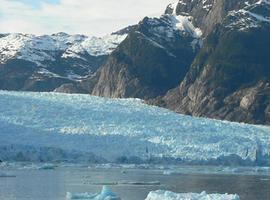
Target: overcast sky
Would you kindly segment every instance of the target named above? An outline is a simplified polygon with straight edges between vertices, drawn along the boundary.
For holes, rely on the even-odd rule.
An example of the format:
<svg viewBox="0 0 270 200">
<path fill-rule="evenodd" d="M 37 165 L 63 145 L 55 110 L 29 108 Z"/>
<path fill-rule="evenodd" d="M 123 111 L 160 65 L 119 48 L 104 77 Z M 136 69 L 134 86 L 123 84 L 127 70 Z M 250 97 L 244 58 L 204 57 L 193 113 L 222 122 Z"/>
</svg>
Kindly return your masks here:
<svg viewBox="0 0 270 200">
<path fill-rule="evenodd" d="M 17 32 L 39 34 L 49 34 L 63 31 L 72 34 L 77 33 L 89 35 L 103 35 L 115 31 L 128 25 L 136 24 L 138 22 L 145 16 L 153 16 L 163 13 L 167 5 L 171 2 L 175 2 L 177 0 L 0 0 L 0 33 Z"/>
</svg>

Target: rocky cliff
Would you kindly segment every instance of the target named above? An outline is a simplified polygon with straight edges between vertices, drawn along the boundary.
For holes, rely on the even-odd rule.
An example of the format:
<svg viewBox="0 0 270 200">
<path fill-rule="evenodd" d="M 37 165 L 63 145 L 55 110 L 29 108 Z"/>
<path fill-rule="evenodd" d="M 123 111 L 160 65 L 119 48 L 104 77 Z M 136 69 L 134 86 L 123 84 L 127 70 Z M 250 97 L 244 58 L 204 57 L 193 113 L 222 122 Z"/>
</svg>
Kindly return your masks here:
<svg viewBox="0 0 270 200">
<path fill-rule="evenodd" d="M 189 71 L 186 75 L 180 86 L 170 91 L 163 97 L 156 99 L 155 103 L 174 110 L 181 113 L 197 116 L 204 116 L 219 119 L 251 123 L 270 124 L 269 112 L 270 104 L 270 60 L 269 53 L 270 37 L 269 39 L 270 29 L 270 3 L 267 1 L 254 1 L 253 4 L 245 2 L 241 8 L 241 1 L 237 1 L 236 7 L 226 15 L 221 22 L 217 23 L 209 34 L 206 33 L 206 37 L 202 48 L 194 60 Z"/>
<path fill-rule="evenodd" d="M 164 95 L 168 90 L 177 86 L 182 80 L 187 72 L 201 45 L 201 30 L 193 25 L 191 19 L 187 16 L 164 15 L 159 18 L 144 18 L 139 24 L 118 47 L 109 57 L 105 65 L 101 68 L 98 82 L 95 86 L 92 94 L 101 96 L 112 97 L 133 97 L 147 99 L 156 97 L 160 95 Z"/>
<path fill-rule="evenodd" d="M 146 99 L 150 103 L 171 109 L 180 113 L 242 122 L 266 124 L 270 123 L 269 115 L 270 103 L 270 58 L 269 50 L 270 41 L 269 37 L 270 31 L 270 2 L 266 0 L 236 0 L 192 0 L 181 0 L 168 6 L 164 15 L 159 18 L 145 18 L 138 26 L 112 54 L 106 63 L 101 69 L 98 78 L 98 82 L 95 86 L 92 94 L 109 97 L 136 97 Z"/>
</svg>

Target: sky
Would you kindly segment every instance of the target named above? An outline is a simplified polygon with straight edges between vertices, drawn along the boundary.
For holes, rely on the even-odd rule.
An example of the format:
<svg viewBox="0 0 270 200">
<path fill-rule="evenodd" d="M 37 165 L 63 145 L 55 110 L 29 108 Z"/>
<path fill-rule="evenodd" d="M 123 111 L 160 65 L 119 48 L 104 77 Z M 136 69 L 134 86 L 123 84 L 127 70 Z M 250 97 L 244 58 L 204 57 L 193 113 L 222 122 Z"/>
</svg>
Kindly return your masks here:
<svg viewBox="0 0 270 200">
<path fill-rule="evenodd" d="M 177 1 L 175 0 L 0 0 L 0 33 L 25 33 L 41 35 L 44 34 L 50 34 L 60 32 L 66 32 L 70 34 L 80 34 L 102 36 L 118 30 L 127 26 L 138 23 L 144 16 L 156 16 L 162 14 L 169 3 Z"/>
</svg>

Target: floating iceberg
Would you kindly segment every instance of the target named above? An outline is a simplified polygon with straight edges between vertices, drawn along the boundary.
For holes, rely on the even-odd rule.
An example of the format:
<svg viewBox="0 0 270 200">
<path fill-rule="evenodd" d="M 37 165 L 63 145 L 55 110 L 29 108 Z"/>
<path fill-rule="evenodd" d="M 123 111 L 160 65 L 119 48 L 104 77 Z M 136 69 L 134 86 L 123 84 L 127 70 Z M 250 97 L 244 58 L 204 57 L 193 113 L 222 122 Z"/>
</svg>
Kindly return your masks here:
<svg viewBox="0 0 270 200">
<path fill-rule="evenodd" d="M 208 194 L 205 192 L 199 193 L 201 194 L 193 193 L 187 193 L 179 194 L 168 191 L 167 191 L 157 190 L 159 191 L 154 191 L 149 193 L 146 199 L 147 200 L 240 200 L 240 198 L 238 195 L 222 194 Z"/>
<path fill-rule="evenodd" d="M 66 200 L 75 200 L 73 199 L 80 200 L 121 200 L 121 198 L 119 197 L 114 193 L 106 186 L 103 186 L 103 188 L 100 194 L 83 193 L 73 194 L 67 191 Z"/>
<path fill-rule="evenodd" d="M 38 167 L 39 170 L 54 170 L 57 166 L 56 165 L 47 163 L 48 164 L 41 165 L 43 166 Z"/>
</svg>

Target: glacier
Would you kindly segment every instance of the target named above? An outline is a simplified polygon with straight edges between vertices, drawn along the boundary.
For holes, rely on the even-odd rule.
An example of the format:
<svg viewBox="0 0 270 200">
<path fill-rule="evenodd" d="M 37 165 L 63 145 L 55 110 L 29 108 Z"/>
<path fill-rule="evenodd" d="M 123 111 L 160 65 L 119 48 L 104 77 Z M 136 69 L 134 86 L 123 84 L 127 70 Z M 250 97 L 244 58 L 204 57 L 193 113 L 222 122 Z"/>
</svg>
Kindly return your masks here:
<svg viewBox="0 0 270 200">
<path fill-rule="evenodd" d="M 158 162 L 175 160 L 179 162 L 192 163 L 263 165 L 270 162 L 270 127 L 264 126 L 243 124 L 181 115 L 162 108 L 147 105 L 140 99 L 109 99 L 89 95 L 73 94 L 44 93 L 22 92 L 0 91 L 0 160 L 7 161 L 35 161 L 76 160 L 76 162 L 124 162 L 128 160 L 136 162 Z"/>
</svg>

